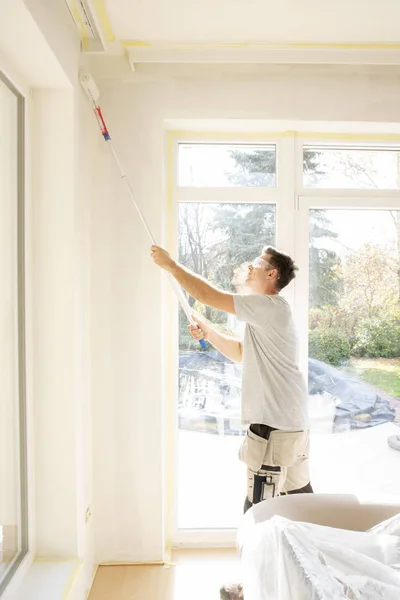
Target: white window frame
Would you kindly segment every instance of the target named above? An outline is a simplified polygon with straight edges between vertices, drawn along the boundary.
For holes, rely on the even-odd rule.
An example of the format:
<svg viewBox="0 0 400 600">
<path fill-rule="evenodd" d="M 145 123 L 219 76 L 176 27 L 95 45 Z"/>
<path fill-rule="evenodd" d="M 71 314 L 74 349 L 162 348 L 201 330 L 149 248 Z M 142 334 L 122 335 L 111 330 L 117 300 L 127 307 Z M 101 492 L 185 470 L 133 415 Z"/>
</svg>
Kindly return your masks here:
<svg viewBox="0 0 400 600">
<path fill-rule="evenodd" d="M 373 195 L 366 197 L 360 196 L 360 190 L 356 190 L 357 194 L 344 196 L 339 196 L 332 194 L 333 189 L 330 196 L 298 196 L 298 212 L 295 257 L 299 268 L 298 279 L 298 290 L 302 290 L 296 297 L 294 312 L 299 337 L 300 367 L 306 376 L 308 372 L 308 322 L 309 300 L 308 296 L 309 290 L 309 216 L 310 210 L 321 209 L 354 210 L 358 209 L 369 210 L 395 210 L 400 211 L 400 191 L 396 192 L 397 196 L 391 195 Z"/>
<path fill-rule="evenodd" d="M 291 228 L 294 227 L 294 219 L 285 218 L 288 212 L 293 212 L 293 191 L 288 173 L 290 172 L 290 164 L 283 162 L 282 157 L 293 151 L 293 140 L 270 136 L 259 136 L 255 142 L 254 136 L 240 135 L 236 137 L 217 135 L 208 137 L 184 136 L 175 136 L 171 146 L 172 154 L 172 194 L 173 198 L 172 213 L 173 230 L 172 235 L 172 247 L 175 257 L 178 251 L 178 207 L 180 203 L 204 203 L 273 204 L 276 208 L 276 245 L 282 245 L 284 238 L 292 234 Z M 181 143 L 190 143 L 240 145 L 273 145 L 276 149 L 276 186 L 214 188 L 210 187 L 183 187 L 178 185 L 178 151 Z M 184 530 L 178 529 L 178 502 L 175 496 L 172 509 L 172 543 L 174 547 L 207 546 L 221 546 L 234 547 L 236 540 L 236 529 L 206 529 L 198 530 L 190 529 Z M 173 467 L 170 471 L 172 478 L 172 489 L 177 491 L 178 483 L 178 422 L 176 418 L 176 403 L 174 404 L 173 437 Z M 174 353 L 173 364 L 177 364 L 178 352 L 178 343 L 177 334 L 172 334 Z M 173 397 L 178 398 L 179 391 L 177 378 L 175 377 L 173 387 Z M 177 313 L 171 323 L 177 332 Z M 172 426 L 172 418 L 168 421 Z"/>
<path fill-rule="evenodd" d="M 317 188 L 305 187 L 303 184 L 303 172 L 302 168 L 303 154 L 303 146 L 310 146 L 316 147 L 321 146 L 328 146 L 335 149 L 348 149 L 395 150 L 400 151 L 400 136 L 398 141 L 384 141 L 384 136 L 382 136 L 382 141 L 376 142 L 371 138 L 360 136 L 349 135 L 348 137 L 337 138 L 335 135 L 332 139 L 325 139 L 308 137 L 306 138 L 296 139 L 296 162 L 301 161 L 300 165 L 296 164 L 295 173 L 296 183 L 295 181 L 296 192 L 299 196 L 313 198 L 355 198 L 361 196 L 367 198 L 396 198 L 400 197 L 400 190 L 379 189 L 341 188 Z"/>
<path fill-rule="evenodd" d="M 19 437 L 19 459 L 20 495 L 18 499 L 21 522 L 17 524 L 21 529 L 19 536 L 21 547 L 20 551 L 14 558 L 6 574 L 0 582 L 0 596 L 5 592 L 21 565 L 30 559 L 31 529 L 31 507 L 28 503 L 30 499 L 28 495 L 28 473 L 29 469 L 28 460 L 28 429 L 26 381 L 27 377 L 26 358 L 26 260 L 25 252 L 26 244 L 26 225 L 25 221 L 26 207 L 26 125 L 28 113 L 27 96 L 27 90 L 20 86 L 6 73 L 0 69 L 0 80 L 15 96 L 17 100 L 18 137 L 17 142 L 17 260 L 18 328 L 18 367 Z"/>
<path fill-rule="evenodd" d="M 178 246 L 178 203 L 183 202 L 207 202 L 248 203 L 260 202 L 276 205 L 276 244 L 294 257 L 299 267 L 299 273 L 294 282 L 284 294 L 292 307 L 299 334 L 300 344 L 300 366 L 307 377 L 308 355 L 309 231 L 309 210 L 319 208 L 400 210 L 400 190 L 316 189 L 303 187 L 303 146 L 367 147 L 372 149 L 387 148 L 400 149 L 400 137 L 357 134 L 342 135 L 318 133 L 307 135 L 295 132 L 282 132 L 281 136 L 273 135 L 257 136 L 257 144 L 275 145 L 277 172 L 276 187 L 206 188 L 178 187 L 178 147 L 180 143 L 219 143 L 249 145 L 255 145 L 254 135 L 225 136 L 221 134 L 180 134 L 170 133 L 169 151 L 171 152 L 172 178 L 171 182 L 172 214 L 170 237 L 172 245 L 171 249 L 176 254 Z M 172 545 L 177 546 L 233 546 L 236 542 L 236 530 L 179 530 L 177 526 L 177 499 L 175 495 L 172 512 Z M 173 427 L 171 481 L 172 490 L 176 490 L 178 483 L 178 454 L 177 449 L 178 423 L 176 417 L 176 404 L 172 400 L 173 412 Z M 173 365 L 177 364 L 178 347 L 177 338 L 177 310 L 176 317 L 169 322 L 175 330 L 170 337 L 173 341 Z M 178 398 L 178 382 L 175 376 L 172 397 Z M 168 310 L 174 309 L 171 303 Z"/>
</svg>

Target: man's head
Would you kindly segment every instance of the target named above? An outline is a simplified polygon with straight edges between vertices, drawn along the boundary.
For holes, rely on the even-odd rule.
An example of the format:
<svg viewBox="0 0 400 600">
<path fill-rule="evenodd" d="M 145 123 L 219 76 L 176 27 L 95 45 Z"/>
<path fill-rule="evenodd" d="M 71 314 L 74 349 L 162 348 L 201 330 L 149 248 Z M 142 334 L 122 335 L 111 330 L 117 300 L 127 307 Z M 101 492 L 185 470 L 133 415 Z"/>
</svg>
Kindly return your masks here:
<svg viewBox="0 0 400 600">
<path fill-rule="evenodd" d="M 255 259 L 252 264 L 248 266 L 248 274 L 246 280 L 246 284 L 254 293 L 271 294 L 276 294 L 290 283 L 294 279 L 297 268 L 292 259 L 287 255 L 278 251 L 272 247 L 264 247 L 260 256 Z"/>
</svg>

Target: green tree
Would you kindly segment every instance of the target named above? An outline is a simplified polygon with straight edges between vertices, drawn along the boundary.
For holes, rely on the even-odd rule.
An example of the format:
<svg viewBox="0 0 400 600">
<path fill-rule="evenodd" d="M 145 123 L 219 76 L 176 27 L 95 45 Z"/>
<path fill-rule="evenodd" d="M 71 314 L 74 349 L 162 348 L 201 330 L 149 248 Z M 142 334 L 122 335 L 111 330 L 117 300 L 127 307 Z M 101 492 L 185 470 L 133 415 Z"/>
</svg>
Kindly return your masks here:
<svg viewBox="0 0 400 600">
<path fill-rule="evenodd" d="M 263 246 L 275 244 L 275 211 L 274 206 L 267 204 L 253 204 L 245 205 L 219 204 L 215 211 L 213 230 L 221 233 L 224 241 L 220 242 L 219 247 L 220 254 L 214 264 L 214 279 L 217 285 L 229 291 L 235 291 L 235 272 L 244 264 L 250 262 L 260 255 Z"/>
<path fill-rule="evenodd" d="M 324 247 L 323 241 L 335 240 L 338 236 L 332 229 L 330 220 L 325 210 L 312 210 L 310 213 L 310 234 L 309 251 L 310 273 L 309 296 L 310 308 L 320 308 L 327 305 L 336 306 L 338 303 L 342 289 L 341 264 L 340 258 L 334 250 Z"/>
<path fill-rule="evenodd" d="M 324 210 L 316 210 L 310 212 L 310 307 L 321 307 L 325 305 L 336 305 L 341 291 L 340 259 L 334 251 L 324 247 L 321 242 L 325 240 L 336 239 L 338 235 L 333 231 L 329 218 Z M 253 177 L 253 185 L 265 185 L 265 181 L 261 180 L 260 173 L 266 173 L 272 176 L 276 173 L 275 152 L 263 150 L 255 150 L 251 153 L 240 150 L 231 150 L 231 156 L 235 161 L 237 171 L 232 175 L 227 174 L 231 181 L 237 185 Z M 251 246 L 251 239 L 258 240 L 256 235 L 252 236 L 252 232 L 259 234 L 264 224 L 263 220 L 264 216 L 262 208 L 254 208 L 248 216 L 249 226 L 246 231 L 247 237 L 237 236 L 237 232 L 231 230 L 232 248 L 238 248 L 240 244 L 248 246 L 249 252 L 244 260 L 249 260 L 251 255 L 255 256 L 260 250 Z M 319 175 L 323 174 L 319 164 L 319 153 L 312 150 L 305 149 L 303 155 L 303 173 Z M 275 225 L 275 221 L 270 217 L 269 228 L 265 233 L 266 238 L 272 239 L 271 232 Z M 257 175 L 259 179 L 254 179 Z"/>
<path fill-rule="evenodd" d="M 234 159 L 236 170 L 232 173 L 227 173 L 228 180 L 235 185 L 260 186 L 271 186 L 275 185 L 276 177 L 276 151 L 265 149 L 255 149 L 251 152 L 242 150 L 230 150 L 230 156 Z M 312 150 L 305 149 L 303 153 L 303 169 L 304 173 L 322 175 L 319 165 L 319 153 Z"/>
<path fill-rule="evenodd" d="M 358 320 L 369 319 L 381 316 L 385 317 L 389 311 L 393 311 L 397 304 L 397 279 L 392 257 L 387 251 L 378 245 L 366 243 L 357 250 L 352 252 L 347 256 L 343 267 L 344 289 L 340 304 L 346 311 L 358 316 Z"/>
<path fill-rule="evenodd" d="M 374 153 L 367 152 L 359 154 L 355 157 L 352 150 L 346 152 L 341 150 L 334 153 L 336 160 L 336 167 L 339 172 L 343 174 L 354 183 L 356 188 L 378 189 L 382 189 L 382 183 L 378 183 L 381 175 L 378 171 L 374 157 Z M 396 258 L 390 262 L 389 268 L 395 272 L 397 280 L 397 302 L 400 307 L 400 211 L 390 211 L 391 218 L 395 229 L 395 246 Z M 395 156 L 396 180 L 397 189 L 400 189 L 400 152 L 396 152 Z"/>
<path fill-rule="evenodd" d="M 235 279 L 241 266 L 251 261 L 259 255 L 263 245 L 273 245 L 275 237 L 275 211 L 273 206 L 266 204 L 207 204 L 189 203 L 180 205 L 179 216 L 179 261 L 220 288 L 229 291 L 235 291 Z M 214 309 L 196 304 L 194 298 L 189 298 L 189 302 L 193 309 L 204 313 L 205 317 L 215 324 L 223 327 L 226 322 L 226 315 Z M 192 349 L 193 345 L 190 335 L 187 331 L 187 319 L 181 310 L 180 317 L 180 334 L 181 348 Z"/>
</svg>

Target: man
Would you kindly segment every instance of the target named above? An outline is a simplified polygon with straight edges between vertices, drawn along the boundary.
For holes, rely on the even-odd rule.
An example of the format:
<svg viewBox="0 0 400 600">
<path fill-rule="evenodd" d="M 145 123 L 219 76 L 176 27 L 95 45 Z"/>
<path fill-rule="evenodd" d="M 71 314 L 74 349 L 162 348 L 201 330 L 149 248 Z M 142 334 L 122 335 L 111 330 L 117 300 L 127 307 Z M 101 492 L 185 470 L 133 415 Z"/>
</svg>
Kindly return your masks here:
<svg viewBox="0 0 400 600">
<path fill-rule="evenodd" d="M 247 466 L 247 495 L 244 508 L 245 512 L 254 504 L 281 494 L 312 493 L 309 471 L 308 396 L 306 384 L 297 364 L 297 342 L 294 325 L 289 305 L 279 292 L 291 282 L 297 268 L 290 257 L 270 247 L 263 248 L 262 253 L 248 268 L 246 284 L 252 293 L 248 295 L 234 294 L 221 291 L 174 261 L 166 251 L 156 246 L 152 246 L 151 254 L 156 264 L 171 273 L 181 286 L 195 299 L 213 308 L 233 314 L 246 324 L 243 341 L 220 333 L 211 326 L 197 319 L 198 327 L 189 327 L 194 339 L 199 340 L 205 338 L 226 357 L 234 361 L 243 362 L 242 381 L 242 422 L 249 426 L 238 456 Z M 243 591 L 240 583 L 221 588 L 221 599 L 226 600 L 243 600 Z"/>
<path fill-rule="evenodd" d="M 308 462 L 308 394 L 306 384 L 297 364 L 297 340 L 290 308 L 287 301 L 278 293 L 295 278 L 296 266 L 290 257 L 270 247 L 263 248 L 262 253 L 248 268 L 246 284 L 252 293 L 248 295 L 226 293 L 212 286 L 200 277 L 174 261 L 166 251 L 156 246 L 152 246 L 151 254 L 156 264 L 171 273 L 181 286 L 195 299 L 213 308 L 237 315 L 238 319 L 246 323 L 243 342 L 233 337 L 221 334 L 208 324 L 198 320 L 199 328 L 189 327 L 195 340 L 204 338 L 229 359 L 243 363 L 242 384 L 242 422 L 249 425 L 240 453 L 240 459 L 248 466 L 247 497 L 245 501 L 245 512 L 253 504 L 280 494 L 312 493 Z"/>
</svg>

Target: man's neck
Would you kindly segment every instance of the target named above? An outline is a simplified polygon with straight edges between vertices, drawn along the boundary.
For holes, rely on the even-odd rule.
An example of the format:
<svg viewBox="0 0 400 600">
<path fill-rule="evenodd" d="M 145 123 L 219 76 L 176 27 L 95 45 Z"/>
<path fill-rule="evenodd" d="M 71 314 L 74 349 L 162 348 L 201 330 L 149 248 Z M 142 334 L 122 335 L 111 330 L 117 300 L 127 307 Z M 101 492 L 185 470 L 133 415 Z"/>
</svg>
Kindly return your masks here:
<svg viewBox="0 0 400 600">
<path fill-rule="evenodd" d="M 263 295 L 279 295 L 279 291 L 275 290 L 277 289 L 272 289 L 269 287 L 265 289 L 257 293 L 259 293 Z"/>
</svg>

